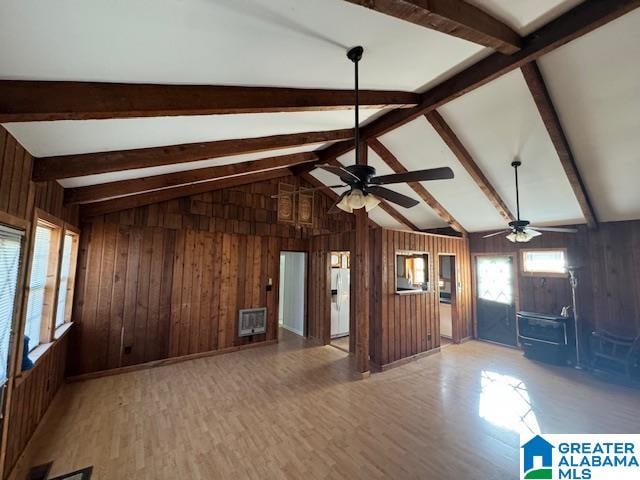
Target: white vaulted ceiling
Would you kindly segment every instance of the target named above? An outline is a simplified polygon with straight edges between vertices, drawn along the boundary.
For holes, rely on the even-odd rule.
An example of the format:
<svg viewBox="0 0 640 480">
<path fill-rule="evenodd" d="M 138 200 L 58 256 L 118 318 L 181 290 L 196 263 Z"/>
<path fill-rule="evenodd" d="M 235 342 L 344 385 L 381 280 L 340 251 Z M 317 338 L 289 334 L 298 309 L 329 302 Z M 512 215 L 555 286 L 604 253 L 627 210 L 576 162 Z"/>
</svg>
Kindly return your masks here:
<svg viewBox="0 0 640 480">
<path fill-rule="evenodd" d="M 640 58 L 640 11 L 636 10 L 582 38 L 575 41 L 547 55 L 539 62 L 576 159 L 597 213 L 602 221 L 620 221 L 640 218 L 640 189 L 637 182 L 640 177 Z"/>
<path fill-rule="evenodd" d="M 519 171 L 521 210 L 522 217 L 536 224 L 583 223 L 583 217 L 569 183 L 521 72 L 516 70 L 442 107 L 440 111 L 447 122 L 465 145 L 481 169 L 514 214 L 516 210 L 516 200 L 513 170 L 510 165 L 516 156 L 523 162 Z"/>
<path fill-rule="evenodd" d="M 380 138 L 381 142 L 394 153 L 400 162 L 409 170 L 416 170 L 446 166 L 451 168 L 454 172 L 455 178 L 450 180 L 423 182 L 423 186 L 467 229 L 474 231 L 484 230 L 501 227 L 504 223 L 499 215 L 466 172 L 452 153 L 424 117 L 420 117 L 406 125 L 385 135 Z"/>
<path fill-rule="evenodd" d="M 0 79 L 91 81 L 137 83 L 225 85 L 352 89 L 354 68 L 345 55 L 347 48 L 361 43 L 366 48 L 360 71 L 361 88 L 423 92 L 494 52 L 488 48 L 431 30 L 340 0 L 108 0 L 43 2 L 35 0 L 5 0 L 0 3 Z M 640 176 L 640 99 L 640 10 L 636 10 L 541 57 L 538 62 L 574 154 L 577 166 L 601 221 L 640 219 L 640 194 L 635 182 Z M 506 205 L 515 213 L 515 192 L 511 162 L 517 155 L 523 162 L 520 174 L 522 216 L 540 226 L 585 223 L 584 217 L 521 72 L 517 69 L 448 103 L 438 109 Z M 35 157 L 87 153 L 348 128 L 353 126 L 352 110 L 14 123 L 3 124 Z M 505 221 L 431 125 L 422 116 L 378 138 L 408 171 L 449 165 L 456 179 L 422 184 L 468 232 L 503 228 Z M 467 0 L 525 36 L 578 5 L 581 0 Z M 328 145 L 322 143 L 250 154 L 59 180 L 64 187 L 76 187 L 321 149 Z M 440 228 L 447 225 L 407 184 L 392 187 L 421 202 L 416 208 L 396 210 L 420 229 Z M 376 223 L 391 228 L 406 228 L 382 209 L 370 213 Z M 368 158 L 380 175 L 393 172 L 371 149 Z M 384 114 L 388 109 L 362 109 L 362 126 Z M 337 184 L 336 177 L 317 169 L 310 173 L 325 184 Z M 353 163 L 353 153 L 338 158 L 345 165 Z"/>
</svg>

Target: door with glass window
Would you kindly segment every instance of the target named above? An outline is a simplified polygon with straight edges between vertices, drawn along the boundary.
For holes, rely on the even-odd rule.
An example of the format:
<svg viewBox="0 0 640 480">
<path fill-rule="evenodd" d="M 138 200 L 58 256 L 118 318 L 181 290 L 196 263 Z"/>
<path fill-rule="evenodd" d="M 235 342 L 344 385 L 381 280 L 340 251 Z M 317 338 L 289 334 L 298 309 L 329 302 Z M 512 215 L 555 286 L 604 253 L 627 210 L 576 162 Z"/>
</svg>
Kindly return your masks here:
<svg viewBox="0 0 640 480">
<path fill-rule="evenodd" d="M 512 346 L 517 346 L 517 336 L 513 256 L 477 256 L 476 261 L 476 283 L 477 329 L 478 337 L 481 339 Z"/>
</svg>

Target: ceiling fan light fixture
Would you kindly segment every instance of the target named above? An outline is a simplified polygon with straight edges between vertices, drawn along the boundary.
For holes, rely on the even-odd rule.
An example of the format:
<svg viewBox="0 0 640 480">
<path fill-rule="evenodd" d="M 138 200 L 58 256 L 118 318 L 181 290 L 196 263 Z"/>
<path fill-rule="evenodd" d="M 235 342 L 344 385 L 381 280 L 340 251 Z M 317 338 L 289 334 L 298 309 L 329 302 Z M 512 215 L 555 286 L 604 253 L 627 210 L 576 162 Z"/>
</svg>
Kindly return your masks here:
<svg viewBox="0 0 640 480">
<path fill-rule="evenodd" d="M 514 243 L 525 243 L 529 241 L 536 236 L 526 231 L 516 231 L 518 232 L 513 232 L 506 236 L 508 240 Z"/>
<path fill-rule="evenodd" d="M 353 209 L 350 205 L 349 200 L 349 195 L 351 194 L 347 194 L 336 205 L 339 209 L 347 213 L 353 213 Z"/>
<path fill-rule="evenodd" d="M 353 188 L 348 194 L 344 196 L 340 202 L 335 206 L 348 213 L 353 213 L 354 210 L 365 208 L 368 213 L 379 205 L 380 200 L 373 195 L 369 194 L 364 194 L 359 188 Z"/>
<path fill-rule="evenodd" d="M 365 207 L 366 203 L 366 197 L 360 189 L 353 188 L 351 192 L 347 195 L 349 205 L 353 211 L 354 210 L 359 209 Z"/>
<path fill-rule="evenodd" d="M 376 197 L 374 195 L 368 194 L 365 197 L 365 206 L 364 206 L 367 212 L 369 212 L 374 209 L 380 204 L 380 200 Z"/>
</svg>

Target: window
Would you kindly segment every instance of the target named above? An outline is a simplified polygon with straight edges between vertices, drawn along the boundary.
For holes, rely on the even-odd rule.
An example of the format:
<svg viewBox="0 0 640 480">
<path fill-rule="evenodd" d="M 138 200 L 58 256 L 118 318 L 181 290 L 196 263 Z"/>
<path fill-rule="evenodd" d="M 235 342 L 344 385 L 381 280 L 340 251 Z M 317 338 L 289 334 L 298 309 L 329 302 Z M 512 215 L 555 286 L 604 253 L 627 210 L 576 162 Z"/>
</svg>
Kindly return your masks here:
<svg viewBox="0 0 640 480">
<path fill-rule="evenodd" d="M 400 252 L 396 254 L 396 293 L 427 291 L 429 290 L 429 270 L 428 272 L 429 261 L 427 253 L 413 252 Z"/>
<path fill-rule="evenodd" d="M 55 327 L 57 328 L 61 326 L 70 319 L 74 283 L 75 263 L 77 248 L 77 235 L 66 231 L 64 236 L 62 257 L 61 260 L 57 303 L 55 321 Z"/>
<path fill-rule="evenodd" d="M 512 258 L 507 256 L 479 256 L 477 259 L 477 284 L 478 298 L 484 300 L 500 303 L 508 305 L 512 305 L 514 301 L 513 274 L 512 269 L 513 269 Z"/>
<path fill-rule="evenodd" d="M 52 233 L 51 229 L 45 226 L 38 225 L 36 229 L 31 270 L 29 288 L 29 293 L 25 329 L 25 335 L 29 337 L 28 349 L 30 351 L 39 345 L 41 337 L 41 330 L 45 304 L 45 298 L 51 241 Z"/>
<path fill-rule="evenodd" d="M 567 272 L 566 250 L 562 249 L 547 249 L 543 250 L 524 250 L 522 253 L 522 269 L 525 274 L 555 276 L 565 276 Z"/>
<path fill-rule="evenodd" d="M 0 226 L 0 385 L 4 384 L 7 380 L 9 353 L 10 336 L 12 328 L 17 287 L 18 276 L 21 253 L 21 241 L 22 233 L 16 230 L 2 226 Z"/>
</svg>

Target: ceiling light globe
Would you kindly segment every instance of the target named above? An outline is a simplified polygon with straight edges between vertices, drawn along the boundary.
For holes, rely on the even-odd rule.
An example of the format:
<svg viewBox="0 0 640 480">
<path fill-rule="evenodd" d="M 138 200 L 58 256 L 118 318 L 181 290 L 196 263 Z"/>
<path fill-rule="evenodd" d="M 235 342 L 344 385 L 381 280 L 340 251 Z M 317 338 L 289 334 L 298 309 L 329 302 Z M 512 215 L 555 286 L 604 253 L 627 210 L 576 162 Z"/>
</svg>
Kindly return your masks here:
<svg viewBox="0 0 640 480">
<path fill-rule="evenodd" d="M 350 205 L 349 200 L 349 194 L 346 194 L 336 206 L 346 213 L 353 213 L 353 209 Z"/>
<path fill-rule="evenodd" d="M 365 207 L 366 203 L 366 198 L 362 191 L 359 189 L 354 188 L 348 196 L 348 201 L 349 205 L 353 210 L 358 209 Z"/>
<path fill-rule="evenodd" d="M 365 208 L 367 212 L 371 211 L 375 208 L 380 204 L 380 200 L 376 197 L 374 195 L 368 194 L 365 197 Z"/>
</svg>

